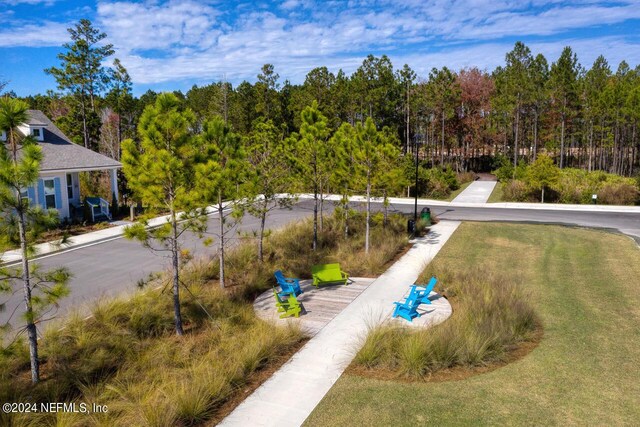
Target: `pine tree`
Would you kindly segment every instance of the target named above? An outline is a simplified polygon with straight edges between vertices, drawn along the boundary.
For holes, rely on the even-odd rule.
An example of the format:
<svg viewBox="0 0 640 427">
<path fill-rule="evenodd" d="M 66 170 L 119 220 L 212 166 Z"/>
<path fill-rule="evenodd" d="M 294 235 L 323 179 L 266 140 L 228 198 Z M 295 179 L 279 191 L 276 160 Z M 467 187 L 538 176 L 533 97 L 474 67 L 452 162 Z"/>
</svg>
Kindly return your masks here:
<svg viewBox="0 0 640 427">
<path fill-rule="evenodd" d="M 290 207 L 294 198 L 283 194 L 293 190 L 290 181 L 292 173 L 292 162 L 290 158 L 291 148 L 288 141 L 270 120 L 265 123 L 256 123 L 253 131 L 249 136 L 249 149 L 248 160 L 252 167 L 254 172 L 249 183 L 251 196 L 258 197 L 249 207 L 249 212 L 260 220 L 260 228 L 258 236 L 258 261 L 263 262 L 263 242 L 265 235 L 265 225 L 268 213 L 277 208 Z"/>
<path fill-rule="evenodd" d="M 8 290 L 21 281 L 24 293 L 24 317 L 29 345 L 32 383 L 37 383 L 40 377 L 39 368 L 37 325 L 52 306 L 57 306 L 57 302 L 69 293 L 67 284 L 71 274 L 64 267 L 48 271 L 40 271 L 36 264 L 29 262 L 29 258 L 35 254 L 34 244 L 44 231 L 57 225 L 58 221 L 58 213 L 54 210 L 43 211 L 40 207 L 32 205 L 29 188 L 34 186 L 38 179 L 42 157 L 41 149 L 32 138 L 23 136 L 18 127 L 28 121 L 27 104 L 18 100 L 7 98 L 0 98 L 0 130 L 5 131 L 7 138 L 7 146 L 0 144 L 0 250 L 19 246 L 21 255 L 21 266 L 17 268 L 7 267 L 0 267 L 0 290 Z"/>
<path fill-rule="evenodd" d="M 168 220 L 159 227 L 149 229 L 146 219 L 125 229 L 125 237 L 141 241 L 145 247 L 155 251 L 171 253 L 171 264 L 174 317 L 175 328 L 178 335 L 184 335 L 180 303 L 180 290 L 181 286 L 180 273 L 182 252 L 180 238 L 186 231 L 192 231 L 202 235 L 206 230 L 207 218 L 198 197 L 201 182 L 196 179 L 195 168 L 204 161 L 201 157 L 202 150 L 192 132 L 195 117 L 192 111 L 184 108 L 176 96 L 169 93 L 159 94 L 154 105 L 147 106 L 142 115 L 138 129 L 140 145 L 130 139 L 124 141 L 122 159 L 124 173 L 135 198 L 153 208 L 169 211 Z"/>
<path fill-rule="evenodd" d="M 383 160 L 387 158 L 399 157 L 399 153 L 396 146 L 387 139 L 385 134 L 377 130 L 374 122 L 371 118 L 367 118 L 365 125 L 357 124 L 355 130 L 355 137 L 353 153 L 353 157 L 354 161 L 357 165 L 357 171 L 362 178 L 362 181 L 365 186 L 366 196 L 365 253 L 368 254 L 370 246 L 370 228 L 371 206 L 372 185 L 386 164 Z"/>
<path fill-rule="evenodd" d="M 578 76 L 580 72 L 580 66 L 578 62 L 576 54 L 572 51 L 570 47 L 565 47 L 562 52 L 558 60 L 552 64 L 550 71 L 550 76 L 549 83 L 553 107 L 559 112 L 561 119 L 560 144 L 560 161 L 559 166 L 562 170 L 565 164 L 565 138 L 568 124 L 577 113 L 578 103 Z"/>
<path fill-rule="evenodd" d="M 226 287 L 225 266 L 225 250 L 228 243 L 226 236 L 240 221 L 246 208 L 247 203 L 246 196 L 250 195 L 251 172 L 247 159 L 246 151 L 239 136 L 231 131 L 230 127 L 224 123 L 224 119 L 218 116 L 214 117 L 204 122 L 202 132 L 199 137 L 200 143 L 205 162 L 198 166 L 196 180 L 201 183 L 200 196 L 203 201 L 214 206 L 219 218 L 219 226 L 217 231 L 212 231 L 218 240 L 219 272 L 219 281 L 222 288 Z"/>
<path fill-rule="evenodd" d="M 311 106 L 305 108 L 301 114 L 301 125 L 299 138 L 297 138 L 295 152 L 296 166 L 298 170 L 298 175 L 304 187 L 312 189 L 314 204 L 313 227 L 313 251 L 317 250 L 318 244 L 318 216 L 322 195 L 323 184 L 327 184 L 330 174 L 330 170 L 327 166 L 328 160 L 327 142 L 329 138 L 329 131 L 326 117 L 319 111 L 317 102 L 314 101 Z"/>
<path fill-rule="evenodd" d="M 109 87 L 110 79 L 109 71 L 103 64 L 107 58 L 114 54 L 113 45 L 100 43 L 106 38 L 106 34 L 95 28 L 89 20 L 82 19 L 73 27 L 68 29 L 72 42 L 63 45 L 65 52 L 58 54 L 58 58 L 61 62 L 61 67 L 52 67 L 45 70 L 46 74 L 50 74 L 55 78 L 60 90 L 68 91 L 77 104 L 82 126 L 83 143 L 86 148 L 94 148 L 97 141 L 92 135 L 97 135 L 99 127 L 95 130 L 97 113 L 97 97 Z"/>
</svg>

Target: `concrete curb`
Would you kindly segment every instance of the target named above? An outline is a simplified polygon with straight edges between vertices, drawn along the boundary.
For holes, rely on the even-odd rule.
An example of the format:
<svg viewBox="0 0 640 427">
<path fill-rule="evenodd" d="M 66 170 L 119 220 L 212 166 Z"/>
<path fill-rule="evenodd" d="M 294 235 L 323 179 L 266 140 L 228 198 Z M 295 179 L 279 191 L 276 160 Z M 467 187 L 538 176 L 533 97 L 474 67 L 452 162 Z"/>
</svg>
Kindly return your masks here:
<svg viewBox="0 0 640 427">
<path fill-rule="evenodd" d="M 603 212 L 622 213 L 640 213 L 640 206 L 588 205 L 552 204 L 520 203 L 509 203 L 505 202 L 497 203 L 470 203 L 448 202 L 430 199 L 418 198 L 418 205 L 422 206 L 426 205 L 431 206 L 454 207 L 485 208 L 516 209 L 547 210 L 572 211 Z M 390 205 L 413 205 L 415 200 L 411 198 L 388 198 Z M 324 200 L 335 201 L 340 201 L 343 196 L 333 194 L 329 195 L 325 195 Z M 348 199 L 352 202 L 366 202 L 366 197 L 362 196 L 353 196 Z M 313 194 L 300 194 L 297 198 L 304 199 L 313 199 Z M 379 197 L 375 198 L 371 197 L 372 202 L 381 203 L 383 199 Z"/>
</svg>

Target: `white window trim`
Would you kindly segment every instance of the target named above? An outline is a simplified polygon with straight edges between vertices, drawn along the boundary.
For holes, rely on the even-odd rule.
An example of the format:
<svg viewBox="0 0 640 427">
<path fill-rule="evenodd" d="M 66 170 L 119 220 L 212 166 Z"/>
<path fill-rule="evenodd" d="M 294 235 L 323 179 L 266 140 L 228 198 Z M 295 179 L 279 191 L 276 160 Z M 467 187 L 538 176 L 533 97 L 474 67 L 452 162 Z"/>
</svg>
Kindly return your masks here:
<svg viewBox="0 0 640 427">
<path fill-rule="evenodd" d="M 43 178 L 44 203 L 45 206 L 42 207 L 45 209 L 57 209 L 58 202 L 55 189 L 55 178 Z M 47 196 L 53 196 L 54 200 L 54 202 L 53 207 L 47 207 Z M 47 181 L 51 181 L 53 184 L 53 192 L 49 194 L 47 192 L 47 184 L 46 186 Z"/>
<path fill-rule="evenodd" d="M 43 141 L 44 139 L 44 128 L 42 127 L 31 127 L 30 130 L 30 134 L 38 141 Z M 35 135 L 36 130 L 38 133 L 38 135 Z"/>
</svg>

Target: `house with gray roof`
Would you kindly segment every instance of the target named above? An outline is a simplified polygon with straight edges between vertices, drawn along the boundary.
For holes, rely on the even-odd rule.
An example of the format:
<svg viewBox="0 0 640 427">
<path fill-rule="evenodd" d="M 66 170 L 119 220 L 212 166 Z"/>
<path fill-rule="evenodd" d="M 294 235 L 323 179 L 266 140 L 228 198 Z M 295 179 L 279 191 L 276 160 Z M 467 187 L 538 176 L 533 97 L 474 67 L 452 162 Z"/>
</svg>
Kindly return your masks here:
<svg viewBox="0 0 640 427">
<path fill-rule="evenodd" d="M 81 204 L 79 177 L 79 172 L 100 171 L 109 171 L 111 179 L 111 190 L 118 200 L 117 171 L 123 166 L 120 162 L 71 142 L 55 125 L 45 114 L 37 110 L 29 110 L 29 120 L 20 126 L 19 130 L 26 136 L 31 135 L 38 143 L 41 148 L 43 156 L 39 178 L 36 185 L 25 190 L 23 196 L 29 198 L 30 202 L 38 205 L 46 209 L 56 209 L 59 213 L 61 219 L 70 218 L 74 212 Z M 101 213 L 108 217 L 109 202 L 94 198 L 97 209 L 92 209 L 92 212 Z M 0 139 L 6 140 L 6 134 L 2 132 Z"/>
</svg>

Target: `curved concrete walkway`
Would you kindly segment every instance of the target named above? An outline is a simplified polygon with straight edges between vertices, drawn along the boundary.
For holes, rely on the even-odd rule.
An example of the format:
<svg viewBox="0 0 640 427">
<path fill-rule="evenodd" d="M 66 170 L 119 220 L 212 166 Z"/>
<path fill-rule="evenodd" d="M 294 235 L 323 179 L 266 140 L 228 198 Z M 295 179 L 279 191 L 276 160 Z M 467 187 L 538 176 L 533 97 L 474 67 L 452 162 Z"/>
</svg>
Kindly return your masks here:
<svg viewBox="0 0 640 427">
<path fill-rule="evenodd" d="M 400 301 L 425 267 L 436 255 L 461 223 L 456 221 L 442 221 L 431 228 L 431 232 L 425 237 L 416 239 L 412 248 L 329 322 L 297 353 L 267 381 L 257 389 L 226 418 L 219 424 L 223 426 L 300 426 L 340 376 L 353 358 L 369 328 L 378 319 L 385 319 L 392 313 L 394 301 Z"/>
</svg>

